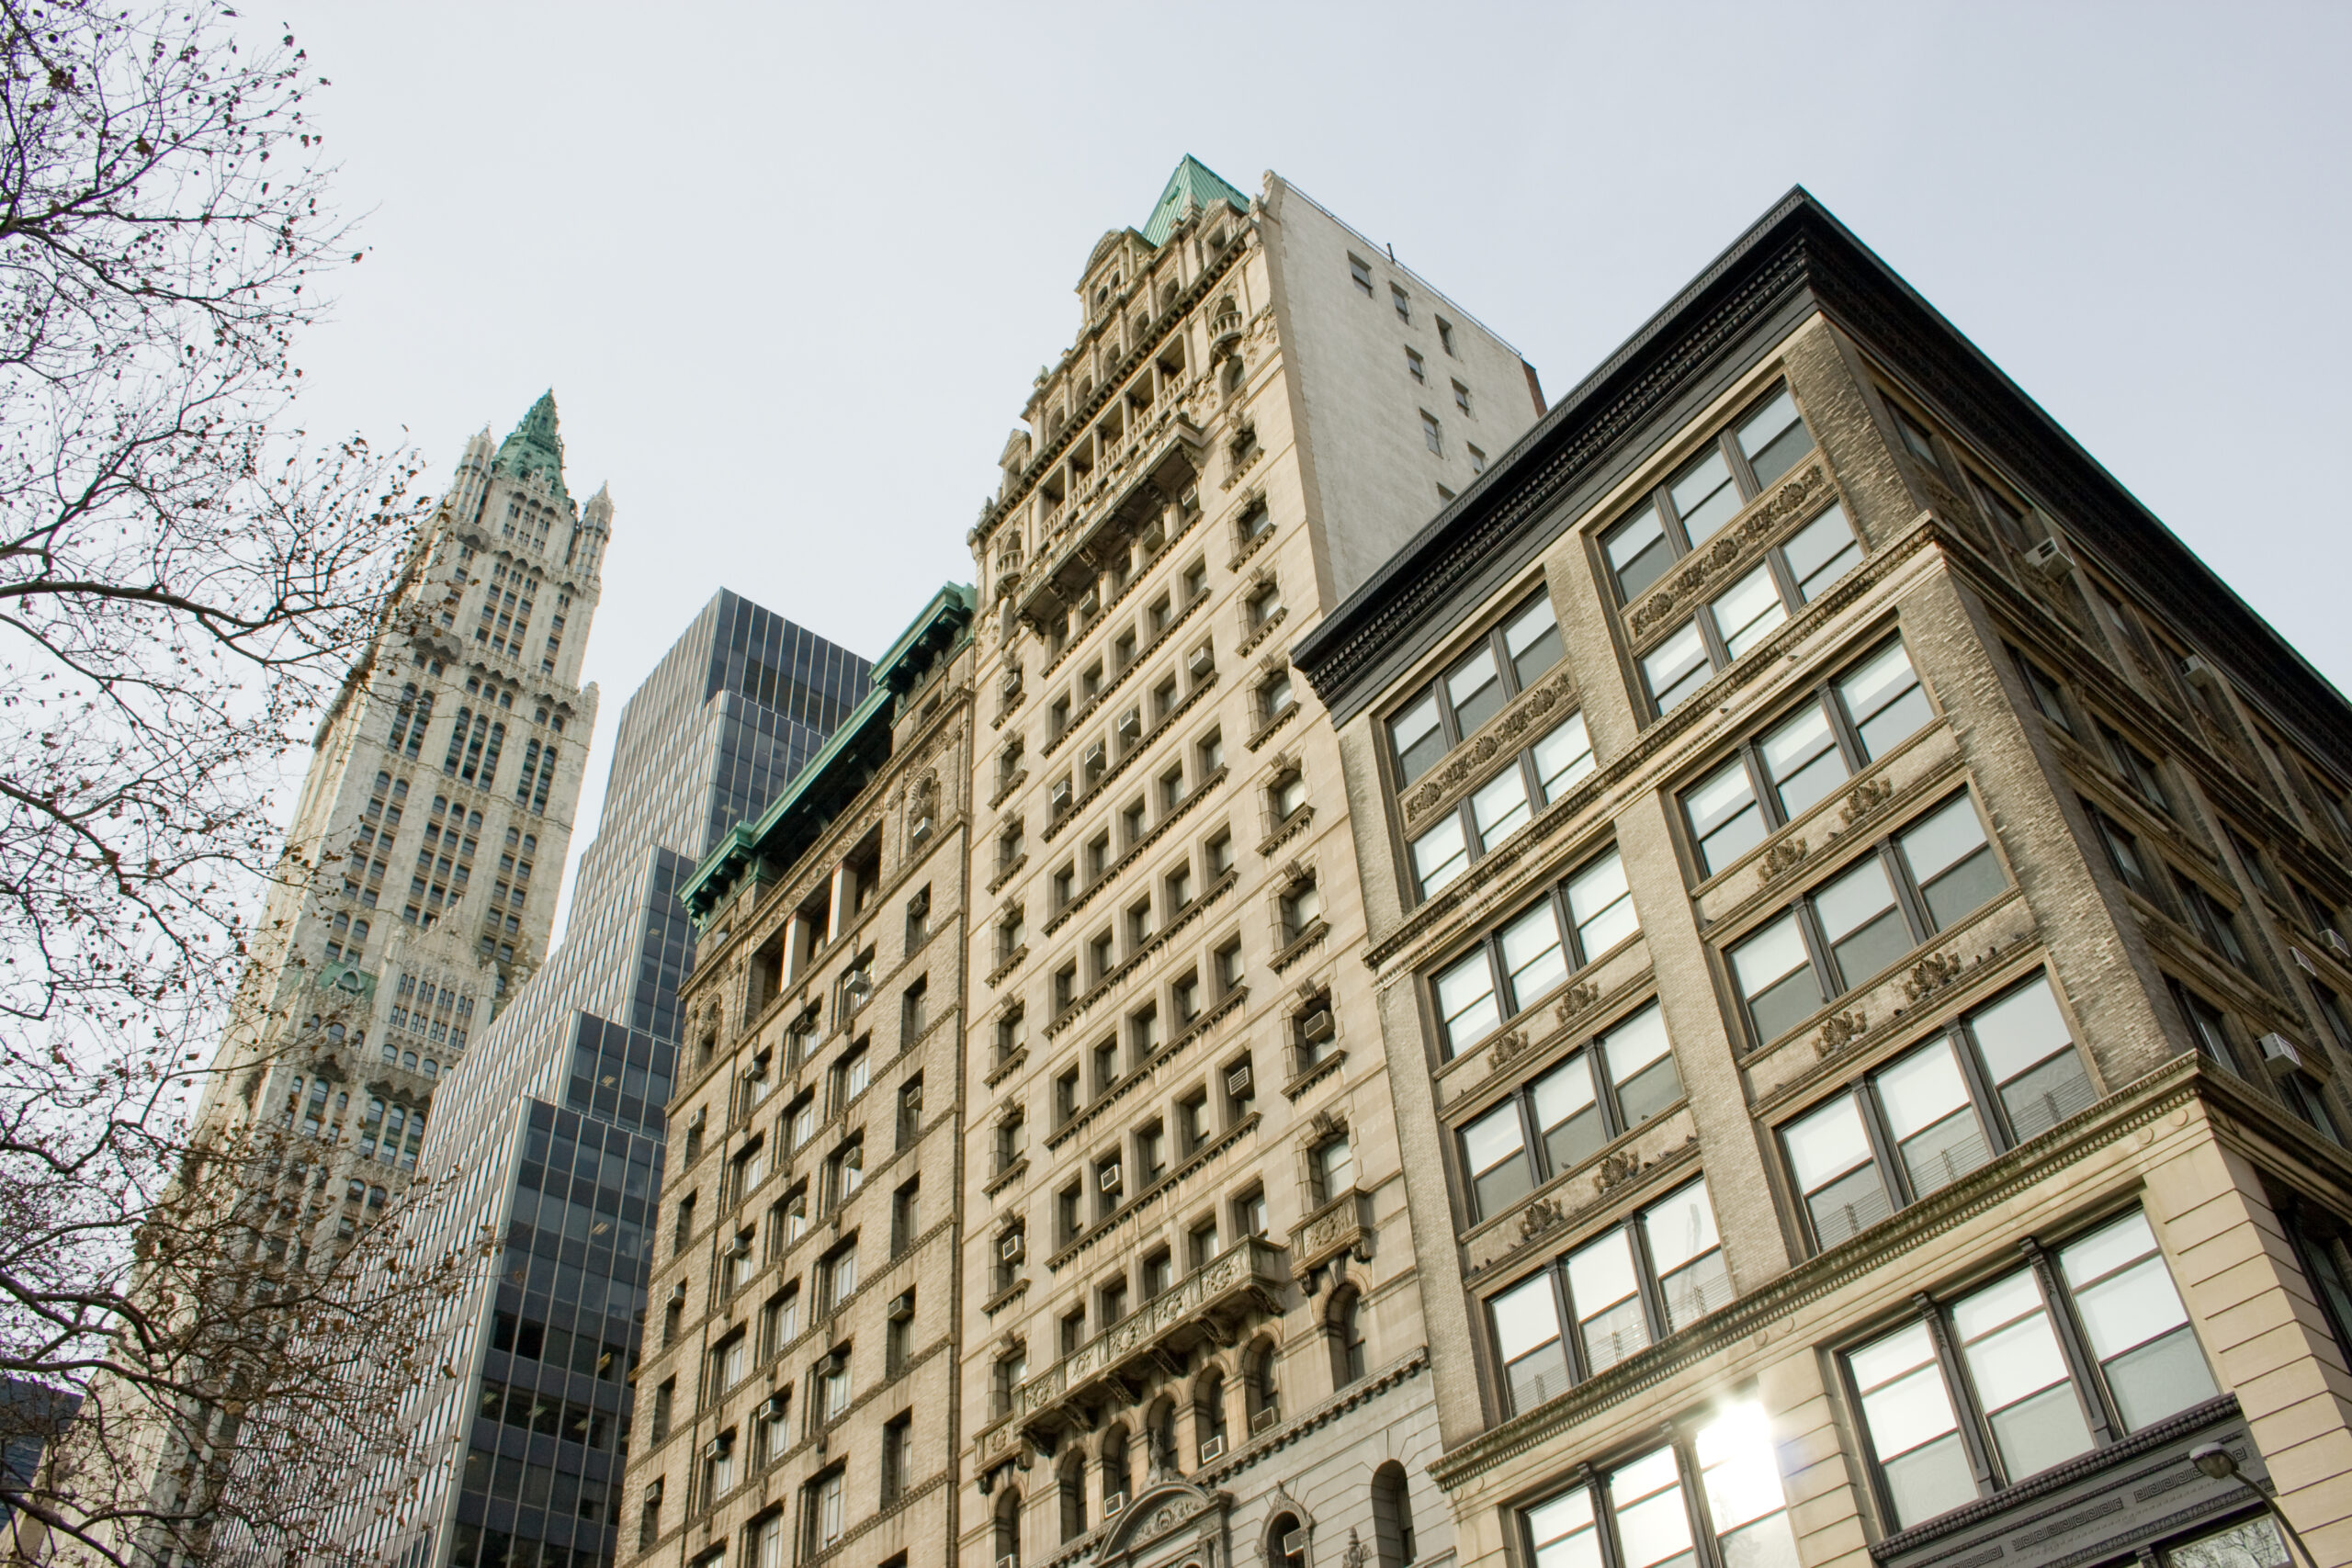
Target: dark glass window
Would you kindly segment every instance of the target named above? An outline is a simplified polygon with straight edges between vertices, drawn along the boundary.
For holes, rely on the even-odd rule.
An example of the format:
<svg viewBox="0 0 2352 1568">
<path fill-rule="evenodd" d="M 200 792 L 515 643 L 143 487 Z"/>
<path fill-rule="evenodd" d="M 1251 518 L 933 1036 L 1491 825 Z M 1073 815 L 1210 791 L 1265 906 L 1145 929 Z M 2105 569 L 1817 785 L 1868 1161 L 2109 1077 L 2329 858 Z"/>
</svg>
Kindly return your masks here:
<svg viewBox="0 0 2352 1568">
<path fill-rule="evenodd" d="M 1563 648 L 1548 592 L 1539 589 L 1438 677 L 1414 694 L 1387 725 L 1399 788 L 1415 781 L 1457 743 L 1474 732 L 1558 661 Z"/>
<path fill-rule="evenodd" d="M 1590 1044 L 1513 1091 L 1510 1097 L 1461 1129 L 1459 1136 L 1474 1218 L 1497 1214 L 1536 1186 L 1581 1165 L 1618 1135 L 1680 1100 L 1682 1087 L 1658 1006 L 1654 1001 L 1593 1039 Z"/>
<path fill-rule="evenodd" d="M 1641 507 L 1602 536 L 1601 547 L 1622 602 L 1629 603 L 1664 575 L 1671 563 L 1712 536 L 1755 496 L 1794 466 L 1815 445 L 1784 384 L 1710 441 L 1705 448 L 1651 492 Z"/>
<path fill-rule="evenodd" d="M 1585 721 L 1580 712 L 1568 716 L 1507 763 L 1498 773 L 1466 795 L 1414 838 L 1408 845 L 1414 885 L 1422 898 L 1434 894 L 1594 771 L 1595 763 Z"/>
<path fill-rule="evenodd" d="M 1431 976 L 1432 998 L 1440 1021 L 1442 1048 L 1450 1056 L 1479 1042 L 1507 1020 L 1546 996 L 1572 974 L 1639 929 L 1619 852 L 1613 846 L 1586 863 L 1542 897 L 1509 919 Z"/>
</svg>

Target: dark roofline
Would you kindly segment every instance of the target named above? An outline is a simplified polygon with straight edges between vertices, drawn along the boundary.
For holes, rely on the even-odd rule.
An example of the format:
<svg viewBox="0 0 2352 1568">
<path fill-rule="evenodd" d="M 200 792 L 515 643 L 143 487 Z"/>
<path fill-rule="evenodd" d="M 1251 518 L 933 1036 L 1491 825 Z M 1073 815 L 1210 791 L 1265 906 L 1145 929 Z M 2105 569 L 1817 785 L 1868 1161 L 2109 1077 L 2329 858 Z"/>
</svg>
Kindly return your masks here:
<svg viewBox="0 0 2352 1568">
<path fill-rule="evenodd" d="M 1570 392 L 1370 579 L 1295 644 L 1290 654 L 1340 722 L 1371 702 L 1419 629 L 1453 625 L 1463 598 L 1483 594 L 1481 566 L 1531 534 L 1566 496 L 1634 441 L 1649 434 L 1679 390 L 1728 358 L 1791 306 L 1819 311 L 1920 381 L 1924 390 L 2057 513 L 2070 538 L 2140 592 L 2194 642 L 2232 667 L 2248 701 L 2352 777 L 2352 704 L 1998 367 L 1802 186 L 1793 187 Z"/>
</svg>

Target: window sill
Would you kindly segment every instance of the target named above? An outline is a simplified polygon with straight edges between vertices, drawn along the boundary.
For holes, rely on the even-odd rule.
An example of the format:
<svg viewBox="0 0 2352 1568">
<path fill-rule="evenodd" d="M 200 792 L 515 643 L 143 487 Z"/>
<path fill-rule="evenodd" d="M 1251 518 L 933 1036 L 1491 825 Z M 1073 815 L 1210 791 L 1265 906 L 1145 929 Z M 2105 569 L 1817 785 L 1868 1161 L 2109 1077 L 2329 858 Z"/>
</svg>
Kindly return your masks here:
<svg viewBox="0 0 2352 1568">
<path fill-rule="evenodd" d="M 1315 1063 L 1294 1077 L 1282 1086 L 1282 1092 L 1288 1100 L 1295 1101 L 1311 1088 L 1338 1071 L 1345 1058 L 1346 1053 L 1343 1048 L 1332 1048 Z"/>
<path fill-rule="evenodd" d="M 1064 1032 L 1096 1002 L 1117 987 L 1175 935 L 1236 884 L 1238 873 L 1228 872 L 1196 898 L 1177 910 L 1149 939 L 1057 1015 L 1045 1027 L 1045 1036 L 1049 1041 Z"/>
<path fill-rule="evenodd" d="M 1281 714 L 1264 723 L 1246 743 L 1246 749 L 1253 753 L 1260 750 L 1272 737 L 1296 717 L 1304 705 L 1295 699 Z"/>
<path fill-rule="evenodd" d="M 983 1186 L 984 1195 L 991 1198 L 1020 1179 L 1029 1169 L 1030 1162 L 1026 1156 L 1021 1156 L 989 1179 Z"/>
<path fill-rule="evenodd" d="M 1159 820 L 1100 875 L 1046 921 L 1041 933 L 1050 938 L 1082 909 L 1101 889 L 1114 882 L 1135 861 L 1148 852 L 1174 823 L 1189 812 L 1193 805 L 1227 776 L 1227 770 L 1221 766 L 1182 801 L 1166 810 Z"/>
<path fill-rule="evenodd" d="M 1040 840 L 1048 843 L 1104 793 L 1138 756 L 1143 755 L 1154 739 L 1200 701 L 1204 694 L 1217 685 L 1217 671 L 1212 671 L 1195 682 L 1191 689 L 1148 734 L 1142 737 L 1105 770 L 1083 794 L 1074 796 L 1068 807 L 1040 832 Z M 1206 780 L 1191 793 L 1197 795 L 1206 786 Z"/>
<path fill-rule="evenodd" d="M 1305 830 L 1314 818 L 1314 807 L 1305 804 L 1283 819 L 1270 835 L 1259 843 L 1258 853 L 1262 857 L 1270 857 L 1278 848 Z"/>
<path fill-rule="evenodd" d="M 1279 974 L 1327 937 L 1330 928 L 1328 921 L 1318 917 L 1294 940 L 1276 952 L 1269 960 L 1269 967 Z"/>
<path fill-rule="evenodd" d="M 987 1074 L 984 1079 L 984 1087 L 993 1089 L 1020 1068 L 1027 1061 L 1028 1054 L 1024 1045 L 1008 1054 L 1005 1058 Z"/>
</svg>

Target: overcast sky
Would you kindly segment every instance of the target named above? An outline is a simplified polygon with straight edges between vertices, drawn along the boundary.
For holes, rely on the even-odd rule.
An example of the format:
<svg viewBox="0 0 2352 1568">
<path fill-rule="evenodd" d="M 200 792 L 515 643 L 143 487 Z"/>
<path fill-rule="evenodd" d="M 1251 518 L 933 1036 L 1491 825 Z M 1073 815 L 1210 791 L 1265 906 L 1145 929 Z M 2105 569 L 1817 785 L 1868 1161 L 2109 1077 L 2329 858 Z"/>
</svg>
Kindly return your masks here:
<svg viewBox="0 0 2352 1568">
<path fill-rule="evenodd" d="M 1804 184 L 1979 344 L 2339 686 L 2352 671 L 2344 467 L 2352 416 L 2345 283 L 2352 7 L 2282 6 L 783 6 L 299 3 L 278 8 L 332 85 L 316 105 L 369 255 L 336 283 L 337 318 L 302 344 L 308 428 L 416 442 L 439 489 L 465 435 L 487 423 L 503 437 L 543 388 L 556 389 L 574 495 L 610 482 L 617 519 L 586 664 L 605 703 L 574 846 L 592 833 L 618 708 L 697 608 L 723 585 L 870 658 L 944 581 L 971 576 L 965 540 L 1035 373 L 1071 339 L 1076 274 L 1102 231 L 1142 222 L 1178 157 L 1190 152 L 1247 193 L 1274 168 L 1515 344 L 1554 393 L 1567 389 L 1792 184 Z"/>
</svg>

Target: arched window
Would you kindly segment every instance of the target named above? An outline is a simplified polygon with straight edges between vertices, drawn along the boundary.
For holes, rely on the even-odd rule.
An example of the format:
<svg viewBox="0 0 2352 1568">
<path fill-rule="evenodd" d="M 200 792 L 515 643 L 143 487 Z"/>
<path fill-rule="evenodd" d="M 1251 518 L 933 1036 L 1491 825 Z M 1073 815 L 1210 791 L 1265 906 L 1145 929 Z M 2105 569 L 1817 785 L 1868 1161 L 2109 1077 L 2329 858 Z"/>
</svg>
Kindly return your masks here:
<svg viewBox="0 0 2352 1568">
<path fill-rule="evenodd" d="M 1326 1317 L 1326 1330 L 1331 1359 L 1334 1391 L 1346 1388 L 1365 1376 L 1365 1350 L 1362 1320 L 1362 1296 L 1353 1285 L 1342 1287 L 1334 1295 Z"/>
<path fill-rule="evenodd" d="M 1148 1446 L 1148 1474 L 1181 1472 L 1177 1446 L 1177 1405 L 1173 1397 L 1164 1395 L 1154 1404 L 1147 1416 L 1144 1431 Z"/>
<path fill-rule="evenodd" d="M 1252 1343 L 1243 1357 L 1245 1411 L 1250 1433 L 1255 1434 L 1270 1428 L 1279 1420 L 1279 1402 L 1275 1373 L 1275 1351 L 1272 1342 L 1261 1338 Z"/>
<path fill-rule="evenodd" d="M 1131 1473 L 1128 1436 L 1124 1427 L 1114 1427 L 1105 1436 L 1101 1450 L 1101 1514 L 1106 1521 L 1124 1507 L 1130 1495 L 1129 1484 Z"/>
<path fill-rule="evenodd" d="M 1017 1489 L 1009 1485 L 997 1495 L 993 1513 L 994 1560 L 1001 1565 L 1017 1565 L 1020 1556 L 1020 1518 L 1021 1498 Z"/>
<path fill-rule="evenodd" d="M 1372 1483 L 1372 1506 L 1376 1568 L 1404 1568 L 1415 1559 L 1416 1551 L 1406 1471 L 1396 1461 L 1388 1461 L 1376 1469 Z"/>
<path fill-rule="evenodd" d="M 1070 1542 L 1086 1532 L 1086 1515 L 1084 1462 L 1081 1455 L 1072 1452 L 1066 1457 L 1057 1475 L 1061 1540 Z"/>
<path fill-rule="evenodd" d="M 1307 1561 L 1306 1533 L 1295 1515 L 1285 1512 L 1275 1516 L 1269 1528 L 1266 1558 L 1272 1568 L 1307 1568 Z"/>
<path fill-rule="evenodd" d="M 1221 1456 L 1227 1449 L 1226 1391 L 1222 1374 L 1213 1369 L 1205 1373 L 1195 1386 L 1193 1400 L 1196 1463 L 1205 1464 Z"/>
</svg>

